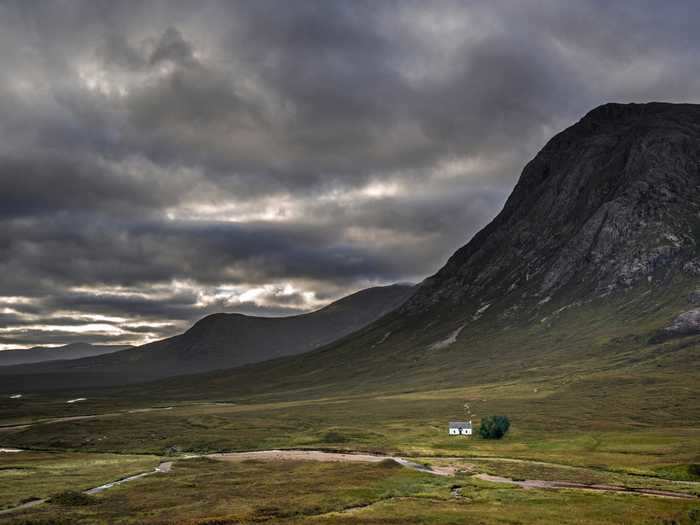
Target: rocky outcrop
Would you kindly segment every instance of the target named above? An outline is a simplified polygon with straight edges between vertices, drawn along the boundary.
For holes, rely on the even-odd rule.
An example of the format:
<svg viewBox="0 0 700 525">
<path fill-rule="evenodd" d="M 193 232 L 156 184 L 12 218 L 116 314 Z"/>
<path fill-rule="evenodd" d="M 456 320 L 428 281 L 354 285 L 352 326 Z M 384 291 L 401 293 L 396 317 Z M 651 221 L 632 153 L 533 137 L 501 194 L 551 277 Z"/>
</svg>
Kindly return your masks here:
<svg viewBox="0 0 700 525">
<path fill-rule="evenodd" d="M 665 330 L 680 334 L 691 334 L 700 332 L 700 307 L 683 313 L 676 317 L 671 325 Z"/>
<path fill-rule="evenodd" d="M 656 343 L 664 341 L 672 338 L 700 334 L 700 308 L 696 308 L 682 313 L 675 318 L 670 325 L 654 335 L 651 342 Z"/>
<path fill-rule="evenodd" d="M 692 260 L 685 263 L 683 267 L 683 271 L 691 275 L 696 276 L 700 276 L 700 258 L 696 258 Z"/>
<path fill-rule="evenodd" d="M 475 305 L 506 296 L 538 300 L 574 288 L 578 298 L 600 296 L 645 280 L 660 282 L 679 271 L 700 276 L 699 238 L 700 232 L 700 105 L 651 103 L 647 104 L 607 104 L 592 111 L 576 124 L 555 136 L 525 168 L 519 181 L 501 213 L 466 245 L 455 253 L 441 270 L 422 284 L 418 292 L 404 307 L 404 311 L 422 311 L 440 303 Z"/>
</svg>

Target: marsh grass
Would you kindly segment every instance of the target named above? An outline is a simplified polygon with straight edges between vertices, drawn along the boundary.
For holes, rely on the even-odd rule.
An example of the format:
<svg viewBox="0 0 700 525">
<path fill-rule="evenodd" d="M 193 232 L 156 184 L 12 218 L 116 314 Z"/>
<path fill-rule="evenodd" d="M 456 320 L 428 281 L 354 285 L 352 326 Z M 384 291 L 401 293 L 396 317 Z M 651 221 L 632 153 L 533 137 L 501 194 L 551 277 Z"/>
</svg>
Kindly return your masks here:
<svg viewBox="0 0 700 525">
<path fill-rule="evenodd" d="M 99 523 L 120 524 L 177 525 L 237 523 L 304 524 L 385 524 L 529 523 L 600 524 L 639 523 L 658 524 L 665 520 L 675 520 L 684 524 L 697 504 L 654 498 L 561 491 L 525 490 L 476 481 L 467 476 L 447 478 L 376 464 L 346 464 L 305 461 L 289 462 L 250 462 L 234 463 L 198 459 L 179 462 L 170 474 L 145 478 L 94 497 L 95 504 L 82 507 L 36 507 L 12 518 L 8 523 L 37 522 L 51 518 L 77 524 Z M 459 486 L 459 498 L 453 492 L 455 484 Z"/>
<path fill-rule="evenodd" d="M 158 458 L 154 456 L 143 456 L 124 454 L 95 454 L 87 453 L 26 451 L 21 453 L 0 455 L 0 509 L 10 507 L 36 499 L 41 499 L 66 491 L 82 491 L 130 475 L 153 469 L 158 463 Z"/>
</svg>

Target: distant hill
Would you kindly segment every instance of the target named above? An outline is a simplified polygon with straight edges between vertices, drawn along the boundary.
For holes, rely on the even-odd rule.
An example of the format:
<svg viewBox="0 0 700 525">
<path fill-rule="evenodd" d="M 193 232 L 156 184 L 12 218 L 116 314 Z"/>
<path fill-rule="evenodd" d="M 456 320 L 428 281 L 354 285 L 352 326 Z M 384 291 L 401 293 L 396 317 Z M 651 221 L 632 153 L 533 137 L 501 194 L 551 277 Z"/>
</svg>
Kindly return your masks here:
<svg viewBox="0 0 700 525">
<path fill-rule="evenodd" d="M 214 314 L 201 319 L 183 334 L 142 346 L 108 355 L 59 363 L 50 363 L 0 368 L 0 374 L 17 376 L 13 378 L 4 377 L 0 382 L 4 385 L 14 384 L 14 378 L 25 389 L 36 384 L 38 388 L 63 387 L 79 384 L 88 386 L 130 383 L 186 374 L 224 369 L 305 352 L 333 342 L 369 324 L 403 304 L 415 290 L 412 285 L 393 285 L 366 289 L 341 299 L 317 311 L 306 314 L 276 318 L 257 317 L 240 314 Z"/>
<path fill-rule="evenodd" d="M 63 346 L 55 347 L 43 347 L 39 346 L 27 349 L 8 350 L 0 351 L 0 366 L 7 366 L 51 361 L 79 359 L 89 357 L 103 355 L 131 348 L 129 345 L 93 345 L 86 343 L 72 343 Z"/>
</svg>

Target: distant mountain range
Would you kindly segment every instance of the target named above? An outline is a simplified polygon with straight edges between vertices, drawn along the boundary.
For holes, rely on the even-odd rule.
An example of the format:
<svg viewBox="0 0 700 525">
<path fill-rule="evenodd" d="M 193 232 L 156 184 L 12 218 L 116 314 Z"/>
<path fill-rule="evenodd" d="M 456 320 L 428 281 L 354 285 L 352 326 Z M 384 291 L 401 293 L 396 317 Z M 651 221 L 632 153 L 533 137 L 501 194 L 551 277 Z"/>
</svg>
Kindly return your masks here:
<svg viewBox="0 0 700 525">
<path fill-rule="evenodd" d="M 317 311 L 295 316 L 272 318 L 249 316 L 241 314 L 213 314 L 202 319 L 181 335 L 107 355 L 69 361 L 0 368 L 0 374 L 8 376 L 0 380 L 0 389 L 65 387 L 77 384 L 96 386 L 122 384 L 228 368 L 306 352 L 338 340 L 371 323 L 399 306 L 409 298 L 416 288 L 410 285 L 392 285 L 366 289 L 343 298 Z"/>
<path fill-rule="evenodd" d="M 86 343 L 73 343 L 62 346 L 56 347 L 43 347 L 39 346 L 27 349 L 8 350 L 0 351 L 0 366 L 5 366 L 63 360 L 70 360 L 103 355 L 131 348 L 129 345 L 94 345 Z"/>
</svg>

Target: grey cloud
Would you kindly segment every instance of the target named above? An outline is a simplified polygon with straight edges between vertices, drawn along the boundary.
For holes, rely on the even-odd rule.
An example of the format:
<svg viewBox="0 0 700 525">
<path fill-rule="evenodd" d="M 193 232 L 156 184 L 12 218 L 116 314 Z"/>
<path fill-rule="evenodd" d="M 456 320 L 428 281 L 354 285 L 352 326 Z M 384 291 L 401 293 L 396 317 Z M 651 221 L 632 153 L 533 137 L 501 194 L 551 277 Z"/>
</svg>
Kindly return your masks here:
<svg viewBox="0 0 700 525">
<path fill-rule="evenodd" d="M 193 49 L 190 43 L 185 40 L 177 29 L 173 27 L 168 27 L 157 43 L 149 59 L 149 64 L 154 65 L 164 61 L 169 61 L 182 66 L 188 66 L 196 63 Z"/>
<path fill-rule="evenodd" d="M 303 296 L 287 294 L 232 305 L 223 300 L 200 304 L 196 292 L 230 284 L 246 288 L 290 281 L 326 300 L 373 283 L 421 279 L 440 267 L 447 257 L 498 211 L 526 161 L 555 133 L 598 104 L 610 101 L 676 100 L 700 101 L 699 6 L 692 2 L 536 2 L 304 1 L 208 2 L 201 5 L 178 1 L 118 2 L 92 0 L 81 2 L 0 2 L 0 106 L 0 296 L 17 295 L 34 298 L 18 310 L 49 320 L 58 311 L 105 314 L 170 324 L 159 333 L 167 335 L 215 309 L 277 315 L 310 309 Z M 76 287 L 105 288 L 124 287 L 144 293 L 131 296 L 76 294 Z M 59 342 L 61 335 L 34 333 L 13 339 L 35 343 Z M 367 195 L 370 184 L 395 184 L 397 194 Z M 476 168 L 443 174 L 444 164 L 472 160 Z M 184 279 L 193 285 L 189 292 L 153 293 Z M 10 314 L 0 318 L 0 325 L 20 327 L 24 320 Z M 250 212 L 263 207 L 280 210 L 274 218 Z"/>
</svg>

